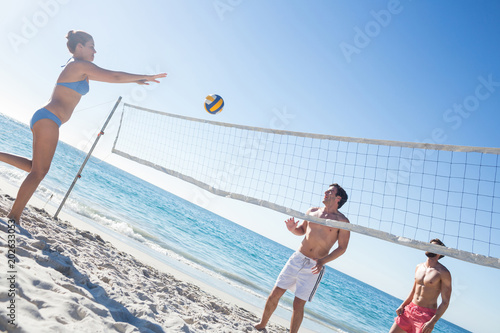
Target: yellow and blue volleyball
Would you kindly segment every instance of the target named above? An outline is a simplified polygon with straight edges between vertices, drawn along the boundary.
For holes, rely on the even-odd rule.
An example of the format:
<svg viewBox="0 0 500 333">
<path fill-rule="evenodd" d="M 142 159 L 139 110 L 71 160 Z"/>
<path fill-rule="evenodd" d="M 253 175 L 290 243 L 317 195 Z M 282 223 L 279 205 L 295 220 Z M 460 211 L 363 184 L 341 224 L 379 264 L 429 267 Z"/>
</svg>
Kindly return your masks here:
<svg viewBox="0 0 500 333">
<path fill-rule="evenodd" d="M 208 95 L 205 100 L 205 104 L 204 105 L 207 112 L 211 114 L 216 114 L 222 111 L 222 110 L 224 106 L 224 101 L 221 96 L 214 94 L 210 95 Z"/>
</svg>

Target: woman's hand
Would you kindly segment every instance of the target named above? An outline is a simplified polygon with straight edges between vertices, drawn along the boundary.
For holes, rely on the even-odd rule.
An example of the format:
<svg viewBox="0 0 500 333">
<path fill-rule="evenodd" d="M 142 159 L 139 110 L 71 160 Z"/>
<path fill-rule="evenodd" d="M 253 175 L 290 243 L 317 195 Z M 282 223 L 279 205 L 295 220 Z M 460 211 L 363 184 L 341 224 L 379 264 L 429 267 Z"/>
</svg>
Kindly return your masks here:
<svg viewBox="0 0 500 333">
<path fill-rule="evenodd" d="M 160 73 L 162 74 L 151 75 L 149 76 L 145 79 L 143 79 L 135 81 L 137 84 L 144 85 L 149 85 L 149 82 L 161 83 L 160 82 L 158 79 L 166 77 L 168 75 L 165 73 Z"/>
</svg>

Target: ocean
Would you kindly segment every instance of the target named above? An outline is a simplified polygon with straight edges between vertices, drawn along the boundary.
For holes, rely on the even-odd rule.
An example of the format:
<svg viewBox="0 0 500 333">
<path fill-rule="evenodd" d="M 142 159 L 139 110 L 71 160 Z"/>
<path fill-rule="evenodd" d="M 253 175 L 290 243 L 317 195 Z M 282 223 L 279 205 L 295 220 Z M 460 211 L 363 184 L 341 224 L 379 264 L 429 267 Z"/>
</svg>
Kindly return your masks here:
<svg viewBox="0 0 500 333">
<path fill-rule="evenodd" d="M 84 177 L 79 180 L 65 206 L 64 211 L 90 223 L 177 269 L 193 276 L 262 309 L 266 298 L 283 266 L 294 251 L 224 218 L 191 203 L 139 178 L 96 158 L 91 158 L 82 173 Z M 302 326 L 321 333 L 338 332 L 388 332 L 395 316 L 395 310 L 402 301 L 328 266 L 318 292 L 312 302 L 306 305 L 305 319 Z M 50 171 L 35 194 L 49 205 L 58 206 L 87 154 L 60 141 Z M 32 134 L 27 126 L 0 114 L 0 151 L 31 157 Z M 0 178 L 18 187 L 27 174 L 0 162 Z M 289 319 L 294 294 L 286 292 L 276 313 Z M 437 324 L 433 332 L 449 333 L 454 332 L 470 332 L 442 319 Z"/>
</svg>

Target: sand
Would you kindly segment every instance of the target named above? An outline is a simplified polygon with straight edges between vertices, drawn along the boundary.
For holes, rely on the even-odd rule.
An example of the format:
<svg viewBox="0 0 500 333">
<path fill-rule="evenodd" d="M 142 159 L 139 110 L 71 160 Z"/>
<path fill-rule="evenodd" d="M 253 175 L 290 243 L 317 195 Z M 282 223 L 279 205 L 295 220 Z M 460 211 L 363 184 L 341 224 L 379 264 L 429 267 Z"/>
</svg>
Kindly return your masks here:
<svg viewBox="0 0 500 333">
<path fill-rule="evenodd" d="M 17 332 L 237 332 L 257 332 L 253 327 L 262 311 L 238 300 L 160 262 L 105 234 L 100 234 L 88 224 L 71 217 L 69 222 L 62 213 L 57 221 L 38 204 L 28 205 L 23 215 L 21 228 L 16 228 L 15 239 L 15 267 L 8 268 L 9 245 L 14 237 L 9 232 L 6 214 L 13 201 L 11 188 L 7 191 L 0 186 L 0 257 L 2 270 L 0 286 L 0 331 Z M 273 316 L 274 323 L 269 324 L 267 332 L 287 332 L 288 321 Z M 10 282 L 15 282 L 16 296 L 11 295 Z M 15 301 L 13 310 L 11 300 Z"/>
</svg>

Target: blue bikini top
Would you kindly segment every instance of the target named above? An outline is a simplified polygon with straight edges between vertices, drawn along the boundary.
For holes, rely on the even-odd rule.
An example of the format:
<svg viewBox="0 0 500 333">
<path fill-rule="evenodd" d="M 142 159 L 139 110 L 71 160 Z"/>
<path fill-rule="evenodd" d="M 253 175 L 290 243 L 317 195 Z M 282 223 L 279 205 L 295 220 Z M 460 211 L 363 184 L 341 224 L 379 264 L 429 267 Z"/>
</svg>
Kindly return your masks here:
<svg viewBox="0 0 500 333">
<path fill-rule="evenodd" d="M 83 79 L 84 80 L 73 82 L 60 82 L 56 84 L 59 85 L 67 87 L 73 90 L 82 95 L 84 95 L 89 92 L 89 84 L 87 80 L 87 78 Z"/>
</svg>

